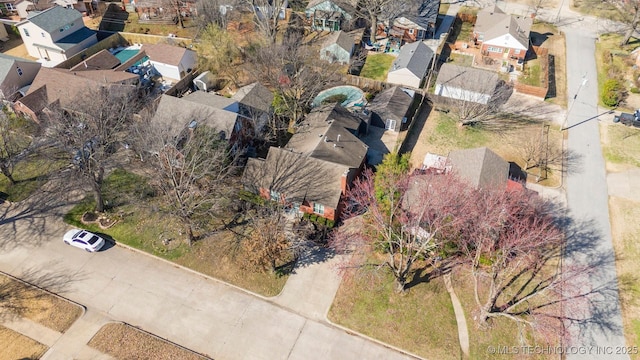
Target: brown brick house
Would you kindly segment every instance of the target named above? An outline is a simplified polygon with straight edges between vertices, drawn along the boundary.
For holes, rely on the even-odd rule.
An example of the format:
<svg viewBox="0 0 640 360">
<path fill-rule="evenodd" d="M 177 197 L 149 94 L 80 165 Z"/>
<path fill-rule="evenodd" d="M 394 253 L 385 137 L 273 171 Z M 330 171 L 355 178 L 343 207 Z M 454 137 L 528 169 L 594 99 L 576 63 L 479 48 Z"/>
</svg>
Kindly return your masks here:
<svg viewBox="0 0 640 360">
<path fill-rule="evenodd" d="M 532 18 L 528 17 L 514 16 L 503 12 L 498 6 L 484 8 L 479 12 L 474 29 L 474 38 L 477 44 L 481 44 L 481 51 L 483 55 L 495 58 L 524 60 L 530 44 L 530 32 L 533 22 Z"/>
<path fill-rule="evenodd" d="M 271 147 L 265 159 L 249 159 L 242 178 L 245 189 L 260 195 L 264 198 L 285 203 L 302 212 L 315 214 L 334 221 L 339 219 L 342 208 L 342 200 L 347 188 L 363 169 L 366 159 L 367 147 L 358 137 L 366 132 L 366 123 L 339 105 L 335 104 L 318 107 L 308 115 L 284 148 Z"/>
</svg>

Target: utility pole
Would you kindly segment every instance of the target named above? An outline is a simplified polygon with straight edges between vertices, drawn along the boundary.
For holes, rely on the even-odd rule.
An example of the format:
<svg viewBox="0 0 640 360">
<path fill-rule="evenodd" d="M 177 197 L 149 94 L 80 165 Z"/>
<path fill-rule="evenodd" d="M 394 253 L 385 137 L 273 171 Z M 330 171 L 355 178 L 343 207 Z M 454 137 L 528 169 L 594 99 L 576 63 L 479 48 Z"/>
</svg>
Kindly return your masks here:
<svg viewBox="0 0 640 360">
<path fill-rule="evenodd" d="M 568 109 L 565 115 L 565 118 L 563 122 L 563 127 L 561 128 L 565 129 L 568 128 L 568 117 L 576 101 L 578 95 L 582 88 L 587 84 L 588 80 L 585 73 L 582 78 L 582 80 L 572 99 Z"/>
</svg>

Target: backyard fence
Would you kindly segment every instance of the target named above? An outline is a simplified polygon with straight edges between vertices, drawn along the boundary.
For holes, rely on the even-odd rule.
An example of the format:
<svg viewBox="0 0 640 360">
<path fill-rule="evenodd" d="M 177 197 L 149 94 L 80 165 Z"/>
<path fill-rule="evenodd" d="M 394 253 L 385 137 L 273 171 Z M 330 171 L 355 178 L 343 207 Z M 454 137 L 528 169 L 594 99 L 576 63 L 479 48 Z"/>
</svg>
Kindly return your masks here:
<svg viewBox="0 0 640 360">
<path fill-rule="evenodd" d="M 516 82 L 514 86 L 514 90 L 519 93 L 525 94 L 537 97 L 543 100 L 546 98 L 549 88 L 549 58 L 548 49 L 539 47 L 537 46 L 533 46 L 532 49 L 540 61 L 540 65 L 542 69 L 541 80 L 540 78 L 541 86 L 537 86 L 529 85 L 518 82 Z"/>
<path fill-rule="evenodd" d="M 373 90 L 378 92 L 394 86 L 385 82 L 363 77 L 347 74 L 345 77 L 345 81 L 348 85 L 352 85 L 364 90 L 367 91 Z"/>
</svg>

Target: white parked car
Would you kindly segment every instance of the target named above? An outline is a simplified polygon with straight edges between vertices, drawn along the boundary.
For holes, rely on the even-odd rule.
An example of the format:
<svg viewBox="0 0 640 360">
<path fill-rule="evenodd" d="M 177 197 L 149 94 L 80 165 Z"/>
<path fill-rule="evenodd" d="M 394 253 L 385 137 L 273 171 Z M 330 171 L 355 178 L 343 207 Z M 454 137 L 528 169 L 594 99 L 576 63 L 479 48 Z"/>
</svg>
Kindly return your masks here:
<svg viewBox="0 0 640 360">
<path fill-rule="evenodd" d="M 105 240 L 99 236 L 85 230 L 75 229 L 70 230 L 64 235 L 63 240 L 67 245 L 72 245 L 85 250 L 89 252 L 95 252 L 101 249 L 105 245 Z"/>
</svg>

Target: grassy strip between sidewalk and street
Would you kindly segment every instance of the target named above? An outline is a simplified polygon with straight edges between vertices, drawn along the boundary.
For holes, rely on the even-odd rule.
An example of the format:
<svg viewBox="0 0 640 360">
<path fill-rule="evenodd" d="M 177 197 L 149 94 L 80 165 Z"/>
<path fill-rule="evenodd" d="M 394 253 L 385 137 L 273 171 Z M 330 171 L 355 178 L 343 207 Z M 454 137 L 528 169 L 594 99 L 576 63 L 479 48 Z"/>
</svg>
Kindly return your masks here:
<svg viewBox="0 0 640 360">
<path fill-rule="evenodd" d="M 23 317 L 56 331 L 61 332 L 65 332 L 82 314 L 82 310 L 79 306 L 61 298 L 44 291 L 0 274 L 0 288 L 4 294 L 2 297 L 5 304 L 0 303 L 0 313 L 8 318 L 15 317 Z"/>
<path fill-rule="evenodd" d="M 5 327 L 0 326 L 0 360 L 33 359 L 39 359 L 46 352 L 48 347 L 32 339 Z"/>
<path fill-rule="evenodd" d="M 209 358 L 200 355 L 150 334 L 136 329 L 126 324 L 120 323 L 110 323 L 102 327 L 87 344 L 93 348 L 120 360 L 136 359 L 163 360 L 171 360 L 175 359 L 188 360 L 205 360 Z"/>
</svg>

